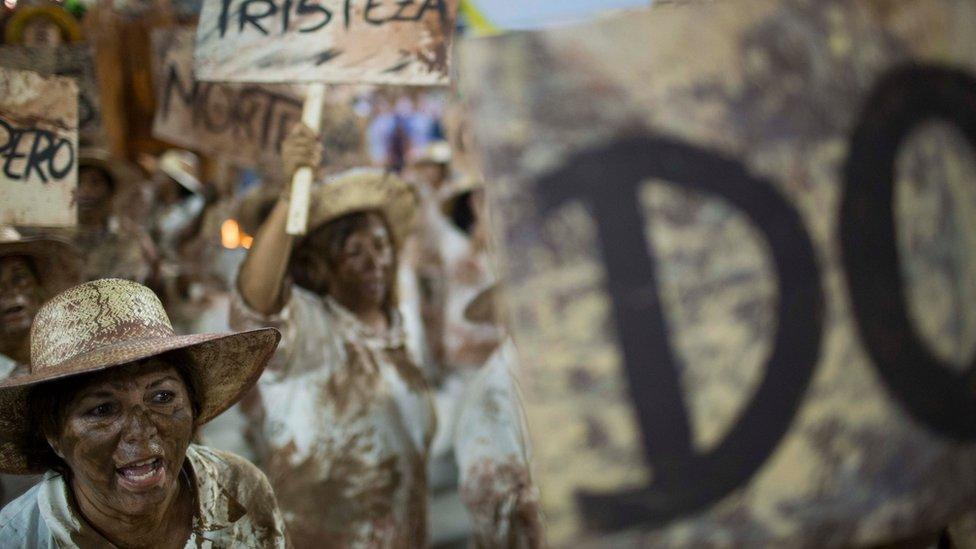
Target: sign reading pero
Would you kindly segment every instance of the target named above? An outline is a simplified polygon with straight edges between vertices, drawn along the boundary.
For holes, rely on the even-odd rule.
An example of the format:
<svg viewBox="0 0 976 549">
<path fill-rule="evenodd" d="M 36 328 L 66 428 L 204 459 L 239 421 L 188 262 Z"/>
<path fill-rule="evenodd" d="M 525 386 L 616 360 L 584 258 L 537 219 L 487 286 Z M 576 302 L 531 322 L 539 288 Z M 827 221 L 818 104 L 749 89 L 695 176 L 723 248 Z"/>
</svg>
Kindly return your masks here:
<svg viewBox="0 0 976 549">
<path fill-rule="evenodd" d="M 469 103 L 490 199 L 499 216 L 513 334 L 519 346 L 534 464 L 553 545 L 631 547 L 784 547 L 873 545 L 938 531 L 973 507 L 976 482 L 976 158 L 976 3 L 943 0 L 892 3 L 848 0 L 742 0 L 734 2 L 671 3 L 589 25 L 472 41 L 461 47 L 461 89 Z"/>
<path fill-rule="evenodd" d="M 262 165 L 276 167 L 280 162 L 280 144 L 293 125 L 301 119 L 302 101 L 289 85 L 236 85 L 202 82 L 193 78 L 192 56 L 194 37 L 193 28 L 175 30 L 157 30 L 153 36 L 157 101 L 153 130 L 155 137 L 178 145 L 208 153 L 224 156 L 237 165 L 255 167 Z"/>
<path fill-rule="evenodd" d="M 45 77 L 32 72 L 0 68 L 0 224 L 38 226 L 72 226 L 76 224 L 77 153 L 78 133 L 78 88 L 73 79 L 64 77 Z"/>
<path fill-rule="evenodd" d="M 208 81 L 363 83 L 409 85 L 442 85 L 447 83 L 451 41 L 458 0 L 205 0 L 201 13 L 195 55 L 197 78 Z"/>
<path fill-rule="evenodd" d="M 83 146 L 105 146 L 106 137 L 102 123 L 100 95 L 96 77 L 91 48 L 86 45 L 71 44 L 53 48 L 43 48 L 19 46 L 0 46 L 0 66 L 22 70 L 30 70 L 45 75 L 67 76 L 76 79 L 79 87 L 78 116 L 79 138 Z"/>
</svg>

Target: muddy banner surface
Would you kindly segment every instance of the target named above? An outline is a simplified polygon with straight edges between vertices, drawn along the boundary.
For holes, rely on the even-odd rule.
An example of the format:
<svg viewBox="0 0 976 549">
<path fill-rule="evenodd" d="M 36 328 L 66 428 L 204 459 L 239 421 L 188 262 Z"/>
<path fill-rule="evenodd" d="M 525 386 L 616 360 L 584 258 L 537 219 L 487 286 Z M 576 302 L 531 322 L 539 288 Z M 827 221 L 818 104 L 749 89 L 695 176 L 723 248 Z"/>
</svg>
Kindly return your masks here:
<svg viewBox="0 0 976 549">
<path fill-rule="evenodd" d="M 941 529 L 976 503 L 976 154 L 976 3 L 960 1 L 743 1 L 679 2 L 582 26 L 468 41 L 460 48 L 461 87 L 469 105 L 504 258 L 511 326 L 520 348 L 525 403 L 534 441 L 533 456 L 552 542 L 573 547 L 590 538 L 625 546 L 831 546 L 882 542 Z"/>
<path fill-rule="evenodd" d="M 78 87 L 73 79 L 65 77 L 45 77 L 33 72 L 0 68 L 0 224 L 39 226 L 72 226 L 76 224 L 76 209 L 78 130 Z"/>
<path fill-rule="evenodd" d="M 457 6 L 457 0 L 323 0 L 315 2 L 300 0 L 205 0 L 201 14 L 195 54 L 197 75 L 201 80 L 265 82 L 312 81 L 335 83 L 364 83 L 418 85 L 439 85 L 447 83 L 451 41 Z"/>
</svg>

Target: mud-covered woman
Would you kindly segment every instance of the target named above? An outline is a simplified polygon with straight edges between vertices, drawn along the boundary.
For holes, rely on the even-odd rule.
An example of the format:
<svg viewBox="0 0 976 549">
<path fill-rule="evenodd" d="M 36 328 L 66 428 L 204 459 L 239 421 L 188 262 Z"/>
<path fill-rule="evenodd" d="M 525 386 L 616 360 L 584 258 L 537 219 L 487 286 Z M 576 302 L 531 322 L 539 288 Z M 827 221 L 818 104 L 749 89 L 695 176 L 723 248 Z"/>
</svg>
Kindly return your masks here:
<svg viewBox="0 0 976 549">
<path fill-rule="evenodd" d="M 44 474 L 42 481 L 0 511 L 0 547 L 49 548 L 169 548 L 228 547 L 286 548 L 284 524 L 267 478 L 254 465 L 234 455 L 191 444 L 196 429 L 235 403 L 253 384 L 274 352 L 279 336 L 273 329 L 231 334 L 175 335 L 158 297 L 149 289 L 129 280 L 104 279 L 73 287 L 50 300 L 37 313 L 31 335 L 31 372 L 0 382 L 0 472 L 11 474 Z"/>
<path fill-rule="evenodd" d="M 427 541 L 426 466 L 435 420 L 428 387 L 407 345 L 397 301 L 396 280 L 399 246 L 411 228 L 416 201 L 408 186 L 394 176 L 381 171 L 359 169 L 328 177 L 313 187 L 307 236 L 299 238 L 286 235 L 287 197 L 280 198 L 258 232 L 240 272 L 230 320 L 235 328 L 278 327 L 283 333 L 282 346 L 258 385 L 258 404 L 252 408 L 266 468 L 282 508 L 291 538 L 296 547 L 424 547 Z M 282 146 L 286 173 L 291 174 L 300 166 L 318 166 L 321 146 L 311 131 L 299 125 Z"/>
</svg>

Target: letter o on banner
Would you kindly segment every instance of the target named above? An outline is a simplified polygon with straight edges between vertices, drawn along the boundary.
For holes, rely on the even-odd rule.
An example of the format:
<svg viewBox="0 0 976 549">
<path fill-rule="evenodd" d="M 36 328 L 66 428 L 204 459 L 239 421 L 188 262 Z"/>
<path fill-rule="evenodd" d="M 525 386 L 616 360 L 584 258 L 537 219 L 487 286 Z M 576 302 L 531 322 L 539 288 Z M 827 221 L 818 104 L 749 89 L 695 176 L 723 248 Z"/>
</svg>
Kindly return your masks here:
<svg viewBox="0 0 976 549">
<path fill-rule="evenodd" d="M 976 150 L 976 79 L 958 70 L 928 66 L 909 66 L 893 70 L 880 79 L 868 98 L 859 124 L 855 129 L 846 166 L 841 211 L 841 244 L 855 318 L 868 352 L 886 386 L 898 401 L 919 421 L 944 436 L 963 441 L 976 440 L 976 391 L 969 381 L 976 364 L 969 364 L 966 373 L 956 373 L 930 351 L 914 329 L 907 310 L 907 298 L 897 250 L 893 204 L 897 155 L 906 138 L 923 122 L 938 120 L 948 123 L 962 132 L 972 148 Z"/>
</svg>

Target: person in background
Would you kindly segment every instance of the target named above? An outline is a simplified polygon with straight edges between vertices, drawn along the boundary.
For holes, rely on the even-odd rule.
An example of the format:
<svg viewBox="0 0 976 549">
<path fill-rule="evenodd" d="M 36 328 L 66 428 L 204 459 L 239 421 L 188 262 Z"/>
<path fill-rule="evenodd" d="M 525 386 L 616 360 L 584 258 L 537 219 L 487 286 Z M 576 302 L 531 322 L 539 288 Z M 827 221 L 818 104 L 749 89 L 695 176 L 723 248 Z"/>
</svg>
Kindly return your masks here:
<svg viewBox="0 0 976 549">
<path fill-rule="evenodd" d="M 231 313 L 232 325 L 239 329 L 263 326 L 277 327 L 284 333 L 282 347 L 258 385 L 259 407 L 251 410 L 262 446 L 259 451 L 282 508 L 295 547 L 425 547 L 428 535 L 426 464 L 435 418 L 428 387 L 406 340 L 398 304 L 396 278 L 400 245 L 410 231 L 416 205 L 413 191 L 396 176 L 372 169 L 355 169 L 332 176 L 314 187 L 307 236 L 299 239 L 285 233 L 288 199 L 282 195 L 257 233 L 240 273 Z M 299 124 L 286 140 L 282 150 L 287 175 L 301 166 L 319 166 L 321 147 L 313 131 Z"/>
<path fill-rule="evenodd" d="M 466 387 L 457 414 L 457 422 L 453 430 L 455 454 L 460 474 L 459 493 L 472 521 L 474 545 L 481 548 L 536 548 L 544 546 L 544 531 L 539 504 L 539 495 L 531 479 L 527 431 L 520 396 L 514 376 L 518 361 L 514 343 L 509 336 L 495 351 Z M 465 310 L 465 317 L 472 323 L 498 326 L 501 318 L 495 311 L 497 286 L 491 286 L 476 296 Z"/>
<path fill-rule="evenodd" d="M 30 359 L 30 332 L 36 313 L 45 301 L 62 290 L 78 282 L 81 262 L 77 249 L 67 242 L 47 237 L 22 237 L 14 227 L 0 226 L 0 381 L 28 372 Z M 0 474 L 0 500 L 4 505 L 19 496 L 37 481 L 38 477 L 7 475 Z"/>
<path fill-rule="evenodd" d="M 451 226 L 450 222 L 442 213 L 439 193 L 450 177 L 451 149 L 445 141 L 437 141 L 425 148 L 411 167 L 408 177 L 412 183 L 419 200 L 420 209 L 415 243 L 409 247 L 409 255 L 404 258 L 412 267 L 415 275 L 420 313 L 432 370 L 430 374 L 435 382 L 445 361 L 444 338 L 444 315 L 446 291 L 445 255 L 464 247 L 464 240 Z"/>
<path fill-rule="evenodd" d="M 156 248 L 148 234 L 137 224 L 126 217 L 117 215 L 118 197 L 124 195 L 123 187 L 138 185 L 143 181 L 138 169 L 122 161 L 110 158 L 107 152 L 97 149 L 83 149 L 79 155 L 78 190 L 78 227 L 74 241 L 84 255 L 83 280 L 90 280 L 111 277 L 121 278 L 152 285 L 157 275 L 158 259 Z"/>
<path fill-rule="evenodd" d="M 236 456 L 190 443 L 196 429 L 224 411 L 253 385 L 275 350 L 281 335 L 272 329 L 238 333 L 175 335 L 158 298 L 147 288 L 131 281 L 105 279 L 79 285 L 56 296 L 39 310 L 31 336 L 31 372 L 0 383 L 0 471 L 9 474 L 45 474 L 39 484 L 0 510 L 0 546 L 32 548 L 75 547 L 232 547 L 285 548 L 286 542 L 283 521 L 267 479 L 254 465 Z"/>
<path fill-rule="evenodd" d="M 69 43 L 79 42 L 82 36 L 80 25 L 76 19 L 59 5 L 41 5 L 23 5 L 18 7 L 6 25 L 5 36 L 6 44 L 30 47 L 56 47 Z"/>
</svg>

